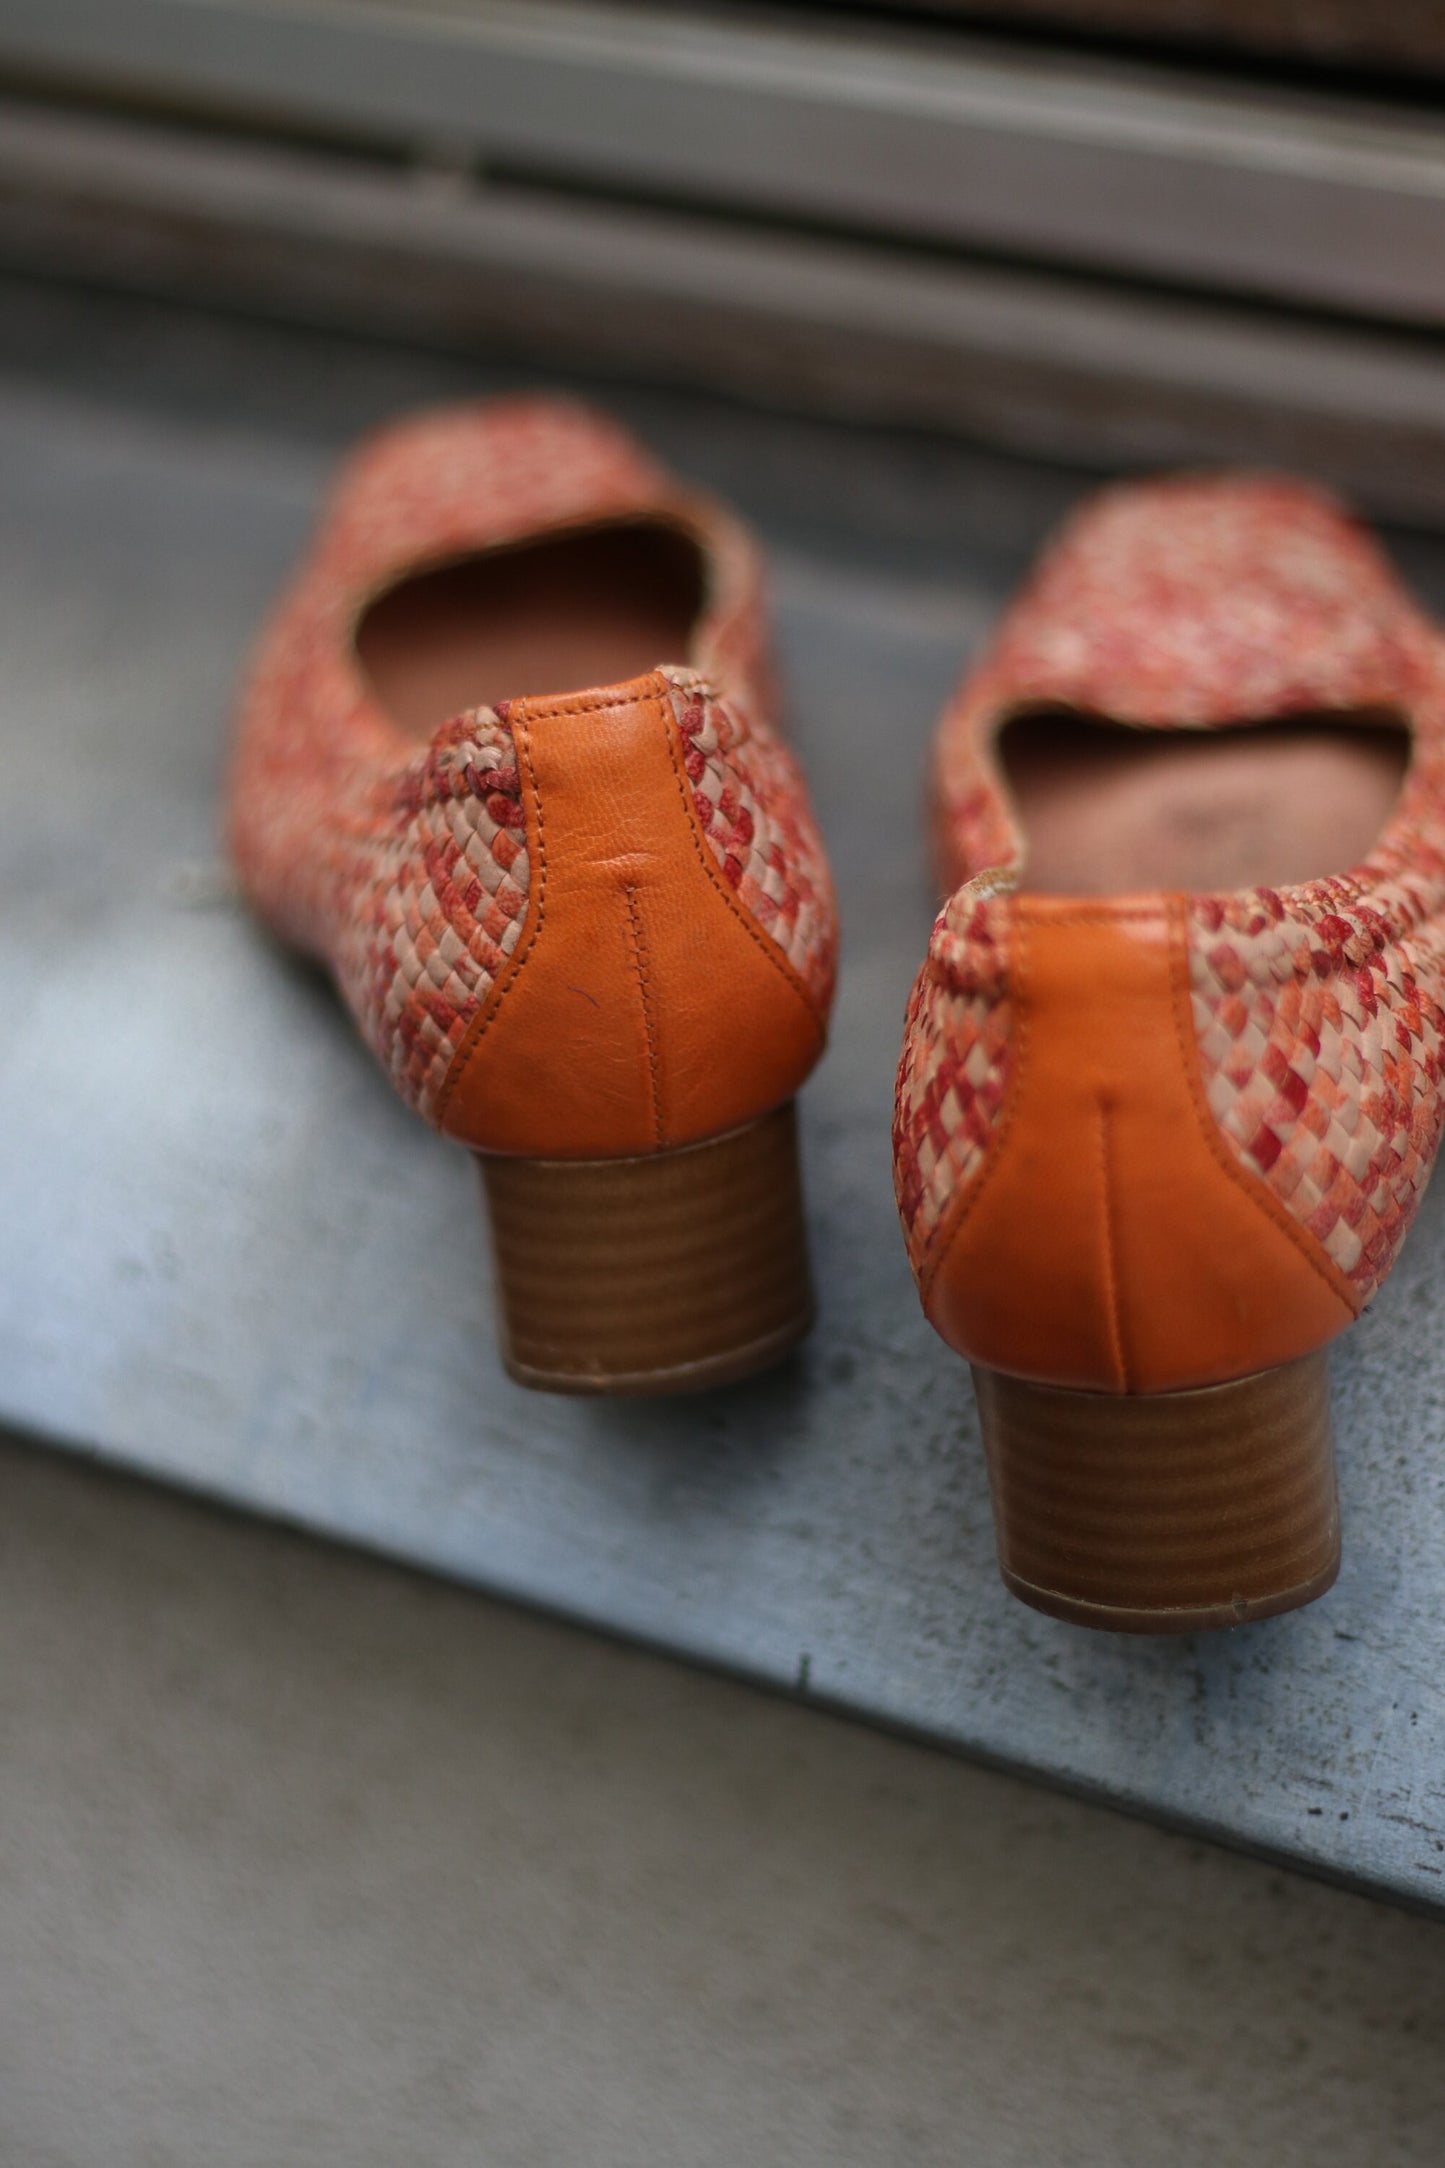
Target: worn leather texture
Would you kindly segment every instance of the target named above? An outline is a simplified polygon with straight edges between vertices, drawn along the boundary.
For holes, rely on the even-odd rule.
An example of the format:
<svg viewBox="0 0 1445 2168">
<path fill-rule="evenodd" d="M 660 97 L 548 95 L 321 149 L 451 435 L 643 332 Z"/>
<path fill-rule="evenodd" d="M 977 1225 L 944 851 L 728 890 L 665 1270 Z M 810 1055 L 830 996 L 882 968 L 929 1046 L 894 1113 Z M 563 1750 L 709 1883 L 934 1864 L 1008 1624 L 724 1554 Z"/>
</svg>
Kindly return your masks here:
<svg viewBox="0 0 1445 2168">
<path fill-rule="evenodd" d="M 533 882 L 525 934 L 455 1058 L 437 1108 L 441 1128 L 477 1149 L 543 1157 L 635 1154 L 698 1141 L 746 1121 L 793 1095 L 822 1051 L 824 1020 L 803 981 L 740 903 L 704 842 L 685 765 L 685 748 L 667 680 L 659 674 L 603 694 L 509 704 Z"/>
<path fill-rule="evenodd" d="M 1157 1392 L 1221 1382 L 1311 1353 L 1350 1323 L 1355 1313 L 1349 1285 L 1313 1240 L 1227 1151 L 1204 1098 L 1190 1008 L 1183 899 L 1120 899 L 1094 904 L 1024 896 L 1014 906 L 1011 971 L 1014 1047 L 1011 1077 L 982 1170 L 955 1198 L 926 1262 L 921 1284 L 927 1314 L 949 1344 L 973 1361 L 1029 1380 L 1109 1392 Z"/>
</svg>

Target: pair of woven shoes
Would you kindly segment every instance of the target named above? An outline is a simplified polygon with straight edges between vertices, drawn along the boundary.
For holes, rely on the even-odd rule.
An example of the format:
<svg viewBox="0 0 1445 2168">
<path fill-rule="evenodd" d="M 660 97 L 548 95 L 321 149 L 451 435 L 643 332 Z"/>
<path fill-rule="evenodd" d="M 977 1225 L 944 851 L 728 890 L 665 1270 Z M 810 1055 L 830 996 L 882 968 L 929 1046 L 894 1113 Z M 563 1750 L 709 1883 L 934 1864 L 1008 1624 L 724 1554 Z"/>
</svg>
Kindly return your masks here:
<svg viewBox="0 0 1445 2168">
<path fill-rule="evenodd" d="M 1079 1622 L 1149 1632 L 1228 1624 L 1298 1606 L 1329 1587 L 1340 1556 L 1324 1352 L 1380 1285 L 1417 1205 L 1440 1137 L 1445 985 L 1445 646 L 1365 536 L 1328 498 L 1282 480 L 1216 476 L 1110 490 L 1070 521 L 942 718 L 931 797 L 944 903 L 907 1011 L 893 1131 L 898 1207 L 927 1317 L 975 1371 L 1005 1581 L 1030 1603 Z M 797 762 L 777 732 L 756 545 L 729 514 L 679 487 L 608 421 L 574 405 L 532 399 L 440 412 L 374 436 L 347 465 L 310 552 L 264 637 L 242 704 L 229 799 L 232 848 L 247 895 L 274 930 L 324 960 L 398 1091 L 424 1118 L 478 1155 L 491 1220 L 506 1367 L 522 1383 L 564 1391 L 679 1392 L 743 1376 L 782 1357 L 812 1321 L 792 1100 L 824 1048 L 838 941 L 831 877 Z"/>
</svg>

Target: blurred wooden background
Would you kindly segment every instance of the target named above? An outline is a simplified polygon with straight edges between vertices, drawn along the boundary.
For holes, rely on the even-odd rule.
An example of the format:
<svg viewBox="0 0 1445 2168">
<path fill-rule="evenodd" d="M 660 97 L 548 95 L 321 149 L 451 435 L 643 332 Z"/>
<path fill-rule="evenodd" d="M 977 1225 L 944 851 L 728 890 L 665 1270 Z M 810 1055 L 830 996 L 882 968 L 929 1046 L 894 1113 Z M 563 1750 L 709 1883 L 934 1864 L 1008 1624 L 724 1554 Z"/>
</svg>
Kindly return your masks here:
<svg viewBox="0 0 1445 2168">
<path fill-rule="evenodd" d="M 989 8 L 612 4 L 614 0 L 9 0 L 0 16 L 0 266 L 218 302 L 434 343 L 730 390 L 791 407 L 937 427 L 1032 452 L 1105 465 L 1231 457 L 1313 467 L 1387 513 L 1433 522 L 1445 512 L 1445 145 L 1440 92 L 1417 62 L 1445 39 L 1445 8 L 1288 0 L 993 0 Z M 1276 55 L 1269 67 L 1241 65 L 1243 44 Z M 1114 51 L 1098 33 L 1112 26 L 1136 39 Z"/>
</svg>

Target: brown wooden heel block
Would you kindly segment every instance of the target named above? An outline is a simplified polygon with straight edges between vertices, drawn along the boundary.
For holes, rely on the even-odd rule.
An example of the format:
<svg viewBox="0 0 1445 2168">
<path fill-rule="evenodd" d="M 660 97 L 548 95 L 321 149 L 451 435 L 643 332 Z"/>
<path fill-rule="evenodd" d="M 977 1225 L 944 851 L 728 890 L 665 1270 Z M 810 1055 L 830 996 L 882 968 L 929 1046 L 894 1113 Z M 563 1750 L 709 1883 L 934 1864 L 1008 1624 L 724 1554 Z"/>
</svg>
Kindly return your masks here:
<svg viewBox="0 0 1445 2168">
<path fill-rule="evenodd" d="M 747 1126 L 700 1144 L 636 1157 L 586 1161 L 480 1156 L 495 1255 L 504 1358 L 509 1374 L 524 1384 L 565 1392 L 643 1394 L 697 1390 L 739 1378 L 772 1364 L 806 1333 L 814 1319 L 792 1103 Z"/>
<path fill-rule="evenodd" d="M 1008 1588 L 1035 1608 L 1074 1622 L 1127 1632 L 1179 1632 L 1240 1623 L 1296 1608 L 1326 1591 L 1338 1571 L 1340 1544 L 1325 1354 L 1320 1354 L 1218 1386 L 1152 1396 L 1080 1392 L 1035 1385 L 975 1366 L 974 1375 L 993 1494 L 1001 1570 Z"/>
</svg>

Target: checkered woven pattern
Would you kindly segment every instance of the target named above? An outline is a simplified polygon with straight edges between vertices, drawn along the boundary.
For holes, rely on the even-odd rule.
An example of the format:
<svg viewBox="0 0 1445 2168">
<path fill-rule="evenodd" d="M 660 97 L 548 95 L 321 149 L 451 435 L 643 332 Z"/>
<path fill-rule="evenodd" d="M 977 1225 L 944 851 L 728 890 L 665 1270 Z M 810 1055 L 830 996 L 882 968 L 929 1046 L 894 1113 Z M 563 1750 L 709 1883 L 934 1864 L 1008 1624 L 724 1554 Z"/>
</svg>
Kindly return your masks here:
<svg viewBox="0 0 1445 2168">
<path fill-rule="evenodd" d="M 528 863 L 514 749 L 503 719 L 483 708 L 446 725 L 422 759 L 374 802 L 374 817 L 344 836 L 332 830 L 330 857 L 335 944 L 332 961 L 342 993 L 361 1019 L 402 1095 L 426 1112 L 470 1023 L 519 937 L 527 907 Z"/>
<path fill-rule="evenodd" d="M 1408 872 L 1374 864 L 1359 874 L 1282 896 L 1271 891 L 1192 900 L 1190 954 L 1192 1001 L 1210 1109 L 1243 1165 L 1260 1176 L 1317 1240 L 1366 1301 L 1389 1269 L 1428 1180 L 1441 1135 L 1445 978 L 1445 861 L 1435 837 L 1422 837 Z"/>
<path fill-rule="evenodd" d="M 276 932 L 329 964 L 365 1035 L 406 1100 L 431 1117 L 456 1050 L 518 940 L 526 915 L 529 870 L 507 703 L 448 720 L 425 745 L 406 737 L 376 705 L 354 655 L 352 632 L 367 599 L 412 572 L 461 554 L 577 523 L 644 513 L 683 518 L 709 550 L 709 602 L 693 643 L 697 676 L 672 672 L 698 771 L 693 778 L 699 816 L 741 900 L 823 999 L 831 984 L 837 937 L 827 870 L 796 765 L 765 722 L 771 694 L 758 558 L 743 530 L 716 508 L 684 495 L 610 421 L 564 401 L 515 400 L 437 412 L 384 430 L 346 465 L 312 549 L 263 638 L 241 703 L 231 780 L 228 828 L 246 895 Z M 704 693 L 703 677 L 728 697 Z"/>
<path fill-rule="evenodd" d="M 955 959 L 948 971 L 929 961 L 916 979 L 908 1005 L 894 1107 L 893 1142 L 898 1206 L 906 1231 L 922 1244 L 952 1198 L 982 1165 L 1002 1105 L 1010 1070 L 1011 1005 L 1008 994 L 1008 903 L 971 883 L 946 905 L 935 932 Z"/>
<path fill-rule="evenodd" d="M 667 668 L 674 709 L 686 747 L 685 759 L 696 812 L 709 846 L 729 886 L 784 953 L 821 1009 L 832 999 L 837 943 L 836 908 L 830 874 L 798 766 L 788 748 L 761 722 L 752 722 L 742 705 L 722 699 L 697 673 Z"/>
<path fill-rule="evenodd" d="M 1415 726 L 1416 754 L 1403 797 L 1379 846 L 1361 866 L 1293 888 L 1188 899 L 1191 994 L 1207 1103 L 1230 1149 L 1317 1241 L 1364 1303 L 1388 1270 L 1417 1205 L 1440 1141 L 1445 988 L 1445 644 L 1403 593 L 1370 538 L 1328 498 L 1280 479 L 1180 479 L 1105 493 L 1068 524 L 1005 620 L 995 645 L 949 706 L 940 728 L 936 766 L 939 857 L 946 879 L 964 883 L 939 918 L 910 1008 L 898 1085 L 895 1161 L 900 1212 L 916 1265 L 950 1201 L 979 1169 L 1009 1080 L 1008 893 L 1024 875 L 1024 841 L 1015 828 L 993 750 L 999 722 L 1023 707 L 1052 705 L 1164 729 L 1207 729 L 1321 711 L 1403 710 Z"/>
</svg>

